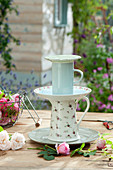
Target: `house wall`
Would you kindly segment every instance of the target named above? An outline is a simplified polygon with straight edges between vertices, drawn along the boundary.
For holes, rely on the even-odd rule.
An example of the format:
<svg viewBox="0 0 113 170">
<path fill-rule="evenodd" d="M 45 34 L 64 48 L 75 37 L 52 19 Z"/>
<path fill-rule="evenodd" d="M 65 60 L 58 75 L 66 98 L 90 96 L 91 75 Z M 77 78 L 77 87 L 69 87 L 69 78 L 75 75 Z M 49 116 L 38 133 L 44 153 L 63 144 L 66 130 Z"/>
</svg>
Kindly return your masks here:
<svg viewBox="0 0 113 170">
<path fill-rule="evenodd" d="M 51 62 L 45 60 L 44 57 L 50 55 L 67 54 L 72 54 L 72 43 L 70 37 L 67 36 L 67 33 L 71 31 L 72 27 L 72 15 L 71 6 L 69 3 L 68 8 L 68 22 L 67 27 L 61 28 L 55 28 L 54 25 L 54 1 L 52 0 L 43 0 L 43 8 L 42 6 L 43 14 L 43 19 L 42 36 L 43 45 L 42 58 L 42 70 L 46 70 L 50 68 L 51 68 Z"/>
<path fill-rule="evenodd" d="M 20 14 L 17 17 L 13 12 L 9 17 L 9 22 L 14 36 L 20 39 L 21 43 L 20 47 L 13 44 L 10 45 L 14 48 L 13 49 L 12 55 L 14 59 L 14 64 L 15 62 L 18 71 L 23 71 L 27 72 L 32 70 L 33 68 L 35 72 L 36 71 L 41 71 L 41 67 L 42 47 L 42 20 L 43 16 L 42 11 L 42 5 L 43 1 L 41 0 L 14 0 L 14 4 L 17 5 L 18 5 L 18 10 Z"/>
<path fill-rule="evenodd" d="M 14 0 L 14 5 L 18 6 L 19 15 L 17 17 L 15 13 L 10 14 L 9 17 L 9 21 L 8 21 L 12 30 L 12 33 L 15 37 L 20 39 L 21 45 L 17 47 L 14 43 L 10 44 L 13 49 L 12 54 L 12 56 L 16 65 L 16 73 L 21 77 L 22 74 L 24 80 L 24 75 L 28 74 L 28 78 L 31 70 L 34 70 L 35 75 L 36 75 L 38 80 L 41 84 L 45 84 L 50 81 L 51 81 L 51 62 L 45 60 L 44 57 L 49 55 L 66 54 L 71 54 L 72 52 L 72 45 L 70 37 L 66 36 L 67 32 L 71 31 L 72 25 L 71 8 L 69 4 L 68 13 L 68 24 L 66 28 L 54 28 L 53 21 L 54 23 L 54 0 Z M 46 74 L 46 79 L 45 77 Z"/>
</svg>

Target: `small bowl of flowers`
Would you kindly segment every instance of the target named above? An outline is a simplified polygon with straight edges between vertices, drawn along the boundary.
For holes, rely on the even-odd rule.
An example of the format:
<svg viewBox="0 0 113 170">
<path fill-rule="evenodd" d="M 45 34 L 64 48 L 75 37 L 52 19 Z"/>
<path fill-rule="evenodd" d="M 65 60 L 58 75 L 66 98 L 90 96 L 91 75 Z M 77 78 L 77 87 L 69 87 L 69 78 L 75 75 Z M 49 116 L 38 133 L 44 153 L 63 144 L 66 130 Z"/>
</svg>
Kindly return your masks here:
<svg viewBox="0 0 113 170">
<path fill-rule="evenodd" d="M 15 124 L 22 113 L 22 109 L 23 111 L 22 107 L 21 98 L 19 94 L 10 95 L 12 94 L 7 92 L 1 91 L 0 92 L 0 126 L 5 127 L 10 127 L 14 125 Z"/>
</svg>

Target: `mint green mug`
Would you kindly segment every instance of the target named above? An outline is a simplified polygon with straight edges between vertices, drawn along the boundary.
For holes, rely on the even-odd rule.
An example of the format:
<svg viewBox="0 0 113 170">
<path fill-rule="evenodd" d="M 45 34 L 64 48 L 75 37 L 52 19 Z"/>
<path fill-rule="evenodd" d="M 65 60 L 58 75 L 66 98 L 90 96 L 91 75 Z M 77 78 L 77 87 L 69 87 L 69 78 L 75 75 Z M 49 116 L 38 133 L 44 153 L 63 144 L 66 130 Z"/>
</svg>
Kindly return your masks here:
<svg viewBox="0 0 113 170">
<path fill-rule="evenodd" d="M 78 69 L 74 69 L 74 62 L 53 62 L 52 65 L 52 93 L 56 95 L 62 95 L 73 94 L 73 85 L 76 83 L 80 82 L 83 77 L 83 73 L 82 71 Z M 79 80 L 74 82 L 74 73 L 75 71 L 79 73 L 81 74 L 79 75 L 81 75 Z"/>
</svg>

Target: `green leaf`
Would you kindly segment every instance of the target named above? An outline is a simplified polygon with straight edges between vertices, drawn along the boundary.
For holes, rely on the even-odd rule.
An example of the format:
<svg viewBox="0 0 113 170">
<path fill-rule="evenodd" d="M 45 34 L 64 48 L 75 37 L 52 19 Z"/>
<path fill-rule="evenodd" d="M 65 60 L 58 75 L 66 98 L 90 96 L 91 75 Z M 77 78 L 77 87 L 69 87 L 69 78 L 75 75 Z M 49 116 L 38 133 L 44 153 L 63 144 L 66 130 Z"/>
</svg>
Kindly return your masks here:
<svg viewBox="0 0 113 170">
<path fill-rule="evenodd" d="M 52 150 L 56 151 L 57 150 L 47 145 L 45 145 L 45 149 L 46 147 Z"/>
<path fill-rule="evenodd" d="M 79 151 L 77 153 L 81 155 L 83 155 L 83 152 Z"/>
<path fill-rule="evenodd" d="M 112 141 L 108 140 L 106 140 L 106 144 L 111 145 L 112 145 Z"/>
<path fill-rule="evenodd" d="M 90 155 L 95 155 L 97 151 L 98 150 L 92 150 L 94 151 L 90 151 L 89 154 Z"/>
<path fill-rule="evenodd" d="M 85 157 L 87 157 L 91 155 L 95 155 L 97 151 L 98 150 L 94 150 L 89 152 L 84 152 L 83 155 Z"/>
<path fill-rule="evenodd" d="M 113 27 L 111 27 L 110 29 L 110 33 L 112 36 L 113 32 Z"/>
<path fill-rule="evenodd" d="M 72 151 L 70 155 L 71 157 L 76 153 L 79 151 L 80 151 L 84 148 L 85 144 L 86 143 L 81 143 L 83 144 L 79 147 L 81 148 L 78 148 Z"/>
<path fill-rule="evenodd" d="M 103 134 L 101 135 L 103 136 L 110 135 L 110 133 L 105 133 Z"/>
<path fill-rule="evenodd" d="M 11 142 L 11 139 L 12 135 L 10 133 L 9 135 L 9 139 Z"/>
<path fill-rule="evenodd" d="M 52 155 L 46 155 L 46 153 L 43 157 L 44 159 L 50 161 L 50 160 L 54 160 L 56 158 Z"/>
<path fill-rule="evenodd" d="M 75 153 L 76 153 L 81 150 L 79 149 L 81 148 L 76 148 L 78 149 L 73 150 L 70 155 L 71 158 Z"/>
<path fill-rule="evenodd" d="M 4 130 L 0 125 L 0 132 Z"/>
<path fill-rule="evenodd" d="M 38 152 L 38 154 L 41 154 L 44 155 L 49 153 L 46 151 L 40 151 L 42 152 Z"/>
<path fill-rule="evenodd" d="M 80 148 L 81 151 L 84 147 L 86 145 L 84 144 L 86 143 L 83 143 Z"/>
<path fill-rule="evenodd" d="M 85 157 L 89 157 L 90 156 L 88 152 L 84 152 L 83 155 Z"/>
<path fill-rule="evenodd" d="M 113 143 L 111 146 L 112 150 L 113 148 Z"/>
<path fill-rule="evenodd" d="M 47 150 L 49 154 L 53 155 L 57 155 L 57 152 L 48 148 Z"/>
</svg>

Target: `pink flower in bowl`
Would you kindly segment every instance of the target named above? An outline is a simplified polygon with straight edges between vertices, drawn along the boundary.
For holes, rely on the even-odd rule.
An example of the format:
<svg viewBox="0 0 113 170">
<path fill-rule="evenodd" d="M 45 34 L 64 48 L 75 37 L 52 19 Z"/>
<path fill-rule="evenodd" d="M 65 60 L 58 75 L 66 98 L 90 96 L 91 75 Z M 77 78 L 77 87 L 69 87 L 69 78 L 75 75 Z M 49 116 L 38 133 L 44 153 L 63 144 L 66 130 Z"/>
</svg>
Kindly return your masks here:
<svg viewBox="0 0 113 170">
<path fill-rule="evenodd" d="M 57 143 L 55 146 L 58 154 L 65 155 L 69 155 L 70 151 L 69 145 L 66 143 L 64 142 L 58 145 Z"/>
<path fill-rule="evenodd" d="M 7 101 L 7 99 L 5 98 L 1 98 L 0 101 L 0 109 L 3 109 L 4 108 Z"/>
<path fill-rule="evenodd" d="M 12 99 L 15 101 L 19 101 L 19 94 L 18 93 L 13 95 L 12 94 Z"/>
<path fill-rule="evenodd" d="M 22 113 L 22 109 L 21 109 L 22 107 L 20 99 L 19 94 L 12 95 L 12 96 L 8 94 L 6 94 L 6 96 L 5 94 L 3 98 L 3 95 L 1 99 L 0 97 L 0 125 L 4 127 L 10 127 L 14 125 Z"/>
</svg>

